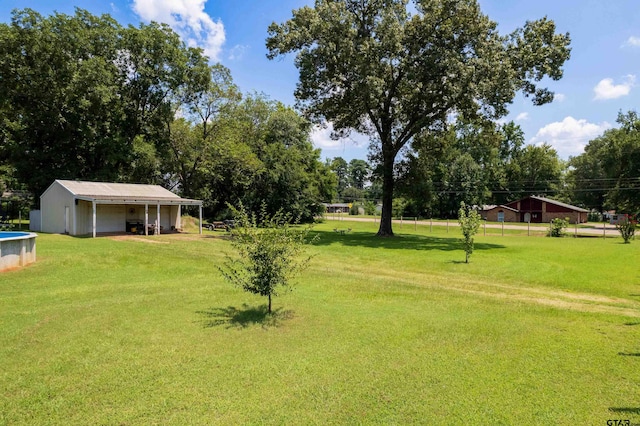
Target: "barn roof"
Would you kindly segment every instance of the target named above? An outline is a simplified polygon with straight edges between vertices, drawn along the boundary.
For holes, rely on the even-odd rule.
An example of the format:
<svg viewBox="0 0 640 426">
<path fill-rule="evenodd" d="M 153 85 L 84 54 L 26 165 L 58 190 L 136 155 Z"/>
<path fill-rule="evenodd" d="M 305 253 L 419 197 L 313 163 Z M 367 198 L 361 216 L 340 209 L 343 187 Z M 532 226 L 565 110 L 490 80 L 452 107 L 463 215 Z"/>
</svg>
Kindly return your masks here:
<svg viewBox="0 0 640 426">
<path fill-rule="evenodd" d="M 183 198 L 158 185 L 99 182 L 78 181 L 66 180 L 56 180 L 53 184 L 57 183 L 66 189 L 77 198 L 89 201 L 96 201 L 118 203 L 143 203 L 178 204 L 201 205 L 203 201 Z"/>
<path fill-rule="evenodd" d="M 579 212 L 588 213 L 590 211 L 579 207 L 568 204 L 555 200 L 543 197 L 535 196 L 530 196 L 530 198 L 538 200 L 563 207 Z"/>
<path fill-rule="evenodd" d="M 492 206 L 488 206 L 486 207 L 490 207 L 485 210 L 487 211 L 494 210 L 494 209 L 509 210 L 515 212 L 519 212 L 518 210 L 505 205 L 494 205 Z"/>
</svg>

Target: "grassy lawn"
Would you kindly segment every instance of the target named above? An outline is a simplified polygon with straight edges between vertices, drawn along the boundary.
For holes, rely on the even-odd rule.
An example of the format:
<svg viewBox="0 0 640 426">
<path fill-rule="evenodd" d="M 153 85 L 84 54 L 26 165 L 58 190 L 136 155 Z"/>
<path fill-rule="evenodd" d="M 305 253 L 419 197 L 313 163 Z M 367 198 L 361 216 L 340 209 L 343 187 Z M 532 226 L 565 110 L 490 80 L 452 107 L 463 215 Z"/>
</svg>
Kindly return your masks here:
<svg viewBox="0 0 640 426">
<path fill-rule="evenodd" d="M 336 424 L 381 423 L 404 424 L 605 424 L 609 418 L 640 422 L 640 274 L 637 267 L 640 241 L 625 246 L 620 238 L 538 238 L 514 236 L 478 236 L 470 265 L 465 263 L 458 229 L 394 226 L 399 238 L 379 239 L 373 236 L 378 224 L 328 221 L 315 227 L 321 238 L 310 250 L 316 255 L 294 291 L 274 300 L 275 316 L 265 316 L 265 300 L 227 285 L 214 267 L 231 248 L 221 230 L 198 235 L 92 239 L 42 234 L 37 239 L 38 262 L 24 269 L 0 275 L 0 424 Z M 332 230 L 351 227 L 351 232 L 342 236 Z"/>
</svg>

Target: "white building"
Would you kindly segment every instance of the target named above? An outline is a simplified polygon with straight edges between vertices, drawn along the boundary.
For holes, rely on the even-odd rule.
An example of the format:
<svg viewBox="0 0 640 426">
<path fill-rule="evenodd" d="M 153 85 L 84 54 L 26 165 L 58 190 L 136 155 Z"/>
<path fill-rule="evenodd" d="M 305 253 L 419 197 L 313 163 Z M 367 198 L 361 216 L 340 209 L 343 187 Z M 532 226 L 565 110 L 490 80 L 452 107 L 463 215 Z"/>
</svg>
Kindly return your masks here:
<svg viewBox="0 0 640 426">
<path fill-rule="evenodd" d="M 180 229 L 181 205 L 199 206 L 200 232 L 202 234 L 202 201 L 182 198 L 168 190 L 157 185 L 151 185 L 57 180 L 40 196 L 40 231 L 50 233 L 64 233 L 72 235 L 91 235 L 95 237 L 97 233 L 118 232 L 135 232 L 147 235 L 156 231 Z"/>
</svg>

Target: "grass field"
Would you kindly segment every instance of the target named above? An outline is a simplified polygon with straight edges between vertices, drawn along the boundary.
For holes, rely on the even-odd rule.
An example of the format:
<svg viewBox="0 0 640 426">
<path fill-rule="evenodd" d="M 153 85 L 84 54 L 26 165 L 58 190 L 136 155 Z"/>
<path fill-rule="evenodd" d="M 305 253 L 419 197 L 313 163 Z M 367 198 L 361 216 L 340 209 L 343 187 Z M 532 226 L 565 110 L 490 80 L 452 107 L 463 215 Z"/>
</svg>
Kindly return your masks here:
<svg viewBox="0 0 640 426">
<path fill-rule="evenodd" d="M 0 275 L 0 424 L 372 424 L 607 424 L 608 419 L 627 419 L 640 424 L 640 296 L 639 241 L 624 246 L 620 238 L 564 238 L 478 236 L 471 264 L 465 264 L 458 233 L 440 228 L 396 228 L 397 239 L 374 238 L 375 223 L 326 222 L 315 228 L 321 237 L 310 250 L 315 256 L 293 292 L 274 299 L 275 316 L 265 316 L 265 300 L 224 283 L 215 267 L 231 248 L 222 231 L 193 235 L 91 239 L 42 234 L 37 239 L 38 261 L 32 266 Z M 349 226 L 353 231 L 343 236 L 331 230 Z"/>
</svg>

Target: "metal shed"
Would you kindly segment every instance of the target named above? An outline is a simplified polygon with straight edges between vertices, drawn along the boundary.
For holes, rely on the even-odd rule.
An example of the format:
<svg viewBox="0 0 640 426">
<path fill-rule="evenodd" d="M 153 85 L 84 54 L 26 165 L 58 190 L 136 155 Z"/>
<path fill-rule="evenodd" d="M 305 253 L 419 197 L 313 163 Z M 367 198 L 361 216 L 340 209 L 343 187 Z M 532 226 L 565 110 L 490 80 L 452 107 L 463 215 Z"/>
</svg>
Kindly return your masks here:
<svg viewBox="0 0 640 426">
<path fill-rule="evenodd" d="M 181 206 L 198 206 L 200 223 L 199 232 L 202 233 L 202 201 L 183 198 L 160 186 L 155 185 L 55 180 L 41 196 L 41 221 L 40 228 L 42 232 L 63 233 L 74 235 L 84 235 L 89 234 L 95 237 L 97 233 L 116 232 L 137 232 L 146 235 L 150 232 L 157 232 L 180 229 Z"/>
</svg>

